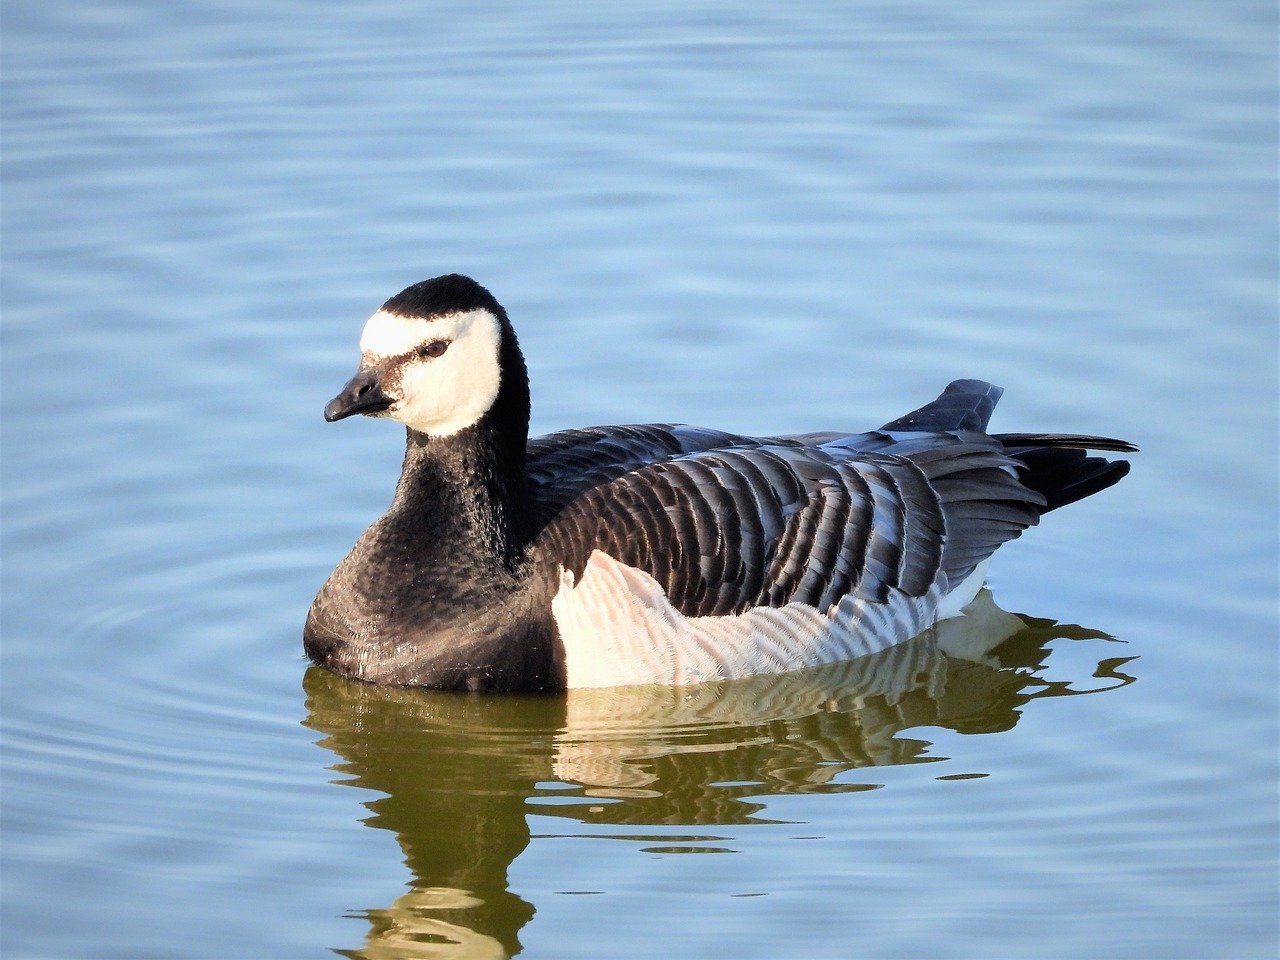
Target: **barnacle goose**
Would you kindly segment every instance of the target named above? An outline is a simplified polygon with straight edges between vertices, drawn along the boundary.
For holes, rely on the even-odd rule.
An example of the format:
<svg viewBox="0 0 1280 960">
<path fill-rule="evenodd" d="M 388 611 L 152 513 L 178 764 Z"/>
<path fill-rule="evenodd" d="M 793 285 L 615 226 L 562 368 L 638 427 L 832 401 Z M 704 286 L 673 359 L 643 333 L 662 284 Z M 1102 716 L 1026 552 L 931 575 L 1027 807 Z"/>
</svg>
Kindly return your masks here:
<svg viewBox="0 0 1280 960">
<path fill-rule="evenodd" d="M 487 290 L 461 274 L 416 283 L 385 302 L 363 327 L 360 369 L 323 412 L 330 422 L 358 413 L 397 420 L 408 427 L 405 460 L 393 501 L 325 582 L 311 607 L 303 633 L 307 655 L 335 672 L 370 682 L 482 691 L 532 691 L 639 684 L 676 685 L 783 672 L 862 656 L 910 639 L 943 618 L 954 617 L 975 597 L 991 554 L 1049 511 L 1107 488 L 1127 474 L 1129 463 L 1088 456 L 1086 450 L 1133 451 L 1124 441 L 1090 436 L 985 433 L 1001 389 L 979 380 L 957 380 L 932 402 L 873 431 L 756 438 L 676 424 L 589 427 L 528 439 L 530 398 L 525 364 L 506 311 Z"/>
</svg>

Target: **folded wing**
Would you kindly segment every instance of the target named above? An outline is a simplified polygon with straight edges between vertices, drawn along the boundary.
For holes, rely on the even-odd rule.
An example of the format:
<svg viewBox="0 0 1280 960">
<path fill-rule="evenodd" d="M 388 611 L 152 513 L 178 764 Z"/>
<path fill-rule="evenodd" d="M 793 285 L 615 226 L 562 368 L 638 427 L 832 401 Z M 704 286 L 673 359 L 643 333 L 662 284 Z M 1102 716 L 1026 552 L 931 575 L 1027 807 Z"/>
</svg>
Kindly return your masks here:
<svg viewBox="0 0 1280 960">
<path fill-rule="evenodd" d="M 881 602 L 893 591 L 921 597 L 934 585 L 955 585 L 1001 544 L 1036 522 L 1045 499 L 1018 481 L 1014 463 L 992 439 L 968 440 L 952 434 L 916 434 L 891 441 L 895 453 L 862 449 L 887 435 L 864 434 L 812 446 L 783 438 L 695 452 L 635 469 L 580 494 L 549 521 L 537 543 L 548 559 L 579 575 L 595 549 L 656 579 L 677 611 L 688 616 L 724 615 L 800 602 L 824 611 L 848 595 Z"/>
</svg>

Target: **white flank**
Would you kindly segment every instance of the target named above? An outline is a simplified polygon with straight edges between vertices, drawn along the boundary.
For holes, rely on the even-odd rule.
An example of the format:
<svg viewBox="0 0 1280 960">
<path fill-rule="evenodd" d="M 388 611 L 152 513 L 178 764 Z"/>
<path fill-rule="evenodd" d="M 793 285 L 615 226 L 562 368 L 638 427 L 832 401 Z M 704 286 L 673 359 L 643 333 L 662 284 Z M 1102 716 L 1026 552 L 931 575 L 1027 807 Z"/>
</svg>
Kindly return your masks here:
<svg viewBox="0 0 1280 960">
<path fill-rule="evenodd" d="M 981 567 L 946 599 L 937 586 L 920 598 L 892 590 L 888 602 L 874 604 L 848 595 L 825 613 L 800 602 L 777 608 L 758 608 L 733 616 L 685 617 L 673 607 L 658 582 L 644 572 L 621 563 L 598 550 L 593 552 L 578 583 L 565 571 L 551 608 L 565 648 L 567 683 L 570 688 L 649 684 L 680 685 L 784 672 L 866 656 L 915 637 L 943 616 L 956 616 L 981 587 Z"/>
<path fill-rule="evenodd" d="M 364 364 L 375 364 L 397 359 L 398 383 L 387 391 L 397 400 L 385 415 L 431 436 L 449 436 L 475 423 L 492 405 L 499 390 L 501 375 L 498 355 L 502 330 L 498 319 L 487 310 L 480 309 L 425 319 L 404 317 L 378 310 L 366 323 L 360 343 Z M 445 354 L 434 358 L 416 357 L 416 348 L 439 340 L 448 344 Z"/>
<path fill-rule="evenodd" d="M 936 620 L 943 620 L 960 616 L 981 590 L 991 558 L 989 557 L 976 566 L 972 573 L 939 600 L 936 616 Z"/>
<path fill-rule="evenodd" d="M 821 712 L 858 711 L 869 698 L 880 697 L 894 704 L 913 691 L 923 692 L 940 711 L 956 656 L 1000 668 L 991 651 L 1026 626 L 1021 619 L 996 607 L 989 591 L 981 591 L 962 617 L 947 619 L 914 639 L 873 655 L 809 671 L 692 687 L 646 686 L 571 689 L 567 695 L 564 725 L 556 736 L 554 767 L 556 778 L 595 787 L 594 796 L 609 796 L 608 789 L 633 791 L 651 788 L 655 779 L 652 764 L 637 761 L 709 749 L 705 738 L 687 740 L 665 736 L 664 732 L 697 723 L 704 731 L 713 727 L 735 734 L 744 726 L 781 722 L 789 724 Z M 858 744 L 880 764 L 894 763 L 893 740 L 873 733 Z"/>
</svg>

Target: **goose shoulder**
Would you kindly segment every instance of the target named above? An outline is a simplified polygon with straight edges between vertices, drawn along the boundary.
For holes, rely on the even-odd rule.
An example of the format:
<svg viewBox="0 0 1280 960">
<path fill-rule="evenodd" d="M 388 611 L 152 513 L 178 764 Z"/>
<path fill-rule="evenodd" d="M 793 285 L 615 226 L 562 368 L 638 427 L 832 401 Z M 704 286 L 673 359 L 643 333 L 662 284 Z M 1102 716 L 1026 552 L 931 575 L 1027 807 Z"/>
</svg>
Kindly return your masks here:
<svg viewBox="0 0 1280 960">
<path fill-rule="evenodd" d="M 538 529 L 583 493 L 612 481 L 633 470 L 696 452 L 757 442 L 747 438 L 719 431 L 679 424 L 659 423 L 597 426 L 564 430 L 530 440 L 527 449 L 526 476 L 528 481 L 533 518 Z"/>
</svg>

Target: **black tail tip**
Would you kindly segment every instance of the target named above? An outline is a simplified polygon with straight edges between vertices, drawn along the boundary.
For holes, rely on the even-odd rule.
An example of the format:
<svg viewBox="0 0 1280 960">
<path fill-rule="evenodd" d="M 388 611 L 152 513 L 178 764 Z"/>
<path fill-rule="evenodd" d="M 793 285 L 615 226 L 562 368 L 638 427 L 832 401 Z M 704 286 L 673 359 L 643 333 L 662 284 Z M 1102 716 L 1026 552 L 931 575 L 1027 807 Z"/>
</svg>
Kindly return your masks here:
<svg viewBox="0 0 1280 960">
<path fill-rule="evenodd" d="M 1130 462 L 1126 460 L 1110 461 L 1102 457 L 1092 457 L 1077 449 L 1041 448 L 1015 454 L 1014 458 L 1021 463 L 1022 482 L 1042 495 L 1046 502 L 1043 512 L 1048 512 L 1089 497 L 1116 484 L 1130 472 Z"/>
</svg>

